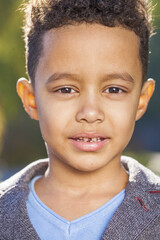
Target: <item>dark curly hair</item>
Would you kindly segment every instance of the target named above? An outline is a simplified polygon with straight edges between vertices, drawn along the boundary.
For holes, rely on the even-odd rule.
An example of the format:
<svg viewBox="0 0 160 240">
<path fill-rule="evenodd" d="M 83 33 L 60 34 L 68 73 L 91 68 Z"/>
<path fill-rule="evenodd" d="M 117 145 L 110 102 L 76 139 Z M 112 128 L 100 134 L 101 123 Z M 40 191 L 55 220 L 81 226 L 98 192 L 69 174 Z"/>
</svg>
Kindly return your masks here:
<svg viewBox="0 0 160 240">
<path fill-rule="evenodd" d="M 40 58 L 42 53 L 42 39 L 45 32 L 53 28 L 58 28 L 67 25 L 81 23 L 97 23 L 106 26 L 110 27 L 121 26 L 135 32 L 140 40 L 140 58 L 142 63 L 143 81 L 145 80 L 147 72 L 148 64 L 149 44 L 149 40 L 152 32 L 151 19 L 151 5 L 148 0 L 29 0 L 25 5 L 24 11 L 25 13 L 24 32 L 26 48 L 26 58 L 27 72 L 33 84 L 34 82 L 36 69 Z"/>
</svg>

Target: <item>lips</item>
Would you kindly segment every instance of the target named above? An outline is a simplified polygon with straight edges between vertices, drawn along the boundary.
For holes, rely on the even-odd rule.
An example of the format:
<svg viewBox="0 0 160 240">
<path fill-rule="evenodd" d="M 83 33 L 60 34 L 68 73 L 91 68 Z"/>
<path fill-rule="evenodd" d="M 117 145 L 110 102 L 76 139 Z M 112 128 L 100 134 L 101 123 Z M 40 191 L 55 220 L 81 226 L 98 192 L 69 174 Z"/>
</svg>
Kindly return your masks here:
<svg viewBox="0 0 160 240">
<path fill-rule="evenodd" d="M 76 148 L 81 151 L 90 151 L 92 152 L 97 151 L 104 147 L 109 141 L 110 138 L 105 136 L 104 134 L 94 133 L 83 133 L 81 134 L 77 134 L 75 135 L 71 138 L 70 139 L 71 144 Z"/>
</svg>

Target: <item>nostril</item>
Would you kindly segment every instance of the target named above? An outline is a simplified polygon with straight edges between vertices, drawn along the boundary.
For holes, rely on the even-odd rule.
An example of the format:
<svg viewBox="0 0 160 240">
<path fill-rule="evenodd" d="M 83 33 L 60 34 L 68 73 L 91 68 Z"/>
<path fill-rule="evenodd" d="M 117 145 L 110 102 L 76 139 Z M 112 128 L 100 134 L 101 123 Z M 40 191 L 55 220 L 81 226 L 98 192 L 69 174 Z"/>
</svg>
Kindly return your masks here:
<svg viewBox="0 0 160 240">
<path fill-rule="evenodd" d="M 88 107 L 84 108 L 76 114 L 76 120 L 80 122 L 86 122 L 90 123 L 99 122 L 103 122 L 104 118 L 104 114 L 100 109 L 96 108 L 96 106 L 94 107 Z"/>
</svg>

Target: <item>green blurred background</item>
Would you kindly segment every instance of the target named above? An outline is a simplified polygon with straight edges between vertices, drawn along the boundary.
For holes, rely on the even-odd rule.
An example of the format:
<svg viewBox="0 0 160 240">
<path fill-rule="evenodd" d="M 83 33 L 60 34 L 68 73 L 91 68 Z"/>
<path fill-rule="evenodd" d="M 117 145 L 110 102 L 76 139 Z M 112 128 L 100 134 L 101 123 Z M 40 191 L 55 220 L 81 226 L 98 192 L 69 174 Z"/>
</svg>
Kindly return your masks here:
<svg viewBox="0 0 160 240">
<path fill-rule="evenodd" d="M 16 92 L 16 83 L 19 77 L 27 77 L 25 73 L 25 63 L 23 35 L 21 27 L 22 27 L 23 16 L 21 12 L 17 10 L 22 2 L 21 0 L 0 0 L 0 147 L 0 179 L 4 179 L 33 160 L 46 157 L 46 151 L 39 129 L 38 122 L 30 119 L 24 111 L 20 100 Z M 134 157 L 160 175 L 160 0 L 154 0 L 152 1 L 156 6 L 153 15 L 154 19 L 153 23 L 155 28 L 156 35 L 152 37 L 150 48 L 150 61 L 148 75 L 156 80 L 156 90 L 145 116 L 140 120 L 137 123 L 133 137 L 125 153 L 126 154 Z"/>
</svg>

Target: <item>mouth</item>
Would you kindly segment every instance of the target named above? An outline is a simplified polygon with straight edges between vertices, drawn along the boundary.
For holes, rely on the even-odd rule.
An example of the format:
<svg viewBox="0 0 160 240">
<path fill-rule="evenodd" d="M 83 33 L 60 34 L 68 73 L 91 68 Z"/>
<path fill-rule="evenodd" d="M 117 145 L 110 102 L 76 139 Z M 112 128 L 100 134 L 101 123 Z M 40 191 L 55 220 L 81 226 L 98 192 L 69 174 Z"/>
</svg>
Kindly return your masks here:
<svg viewBox="0 0 160 240">
<path fill-rule="evenodd" d="M 79 141 L 84 142 L 91 142 L 89 143 L 96 142 L 100 142 L 106 139 L 101 137 L 91 138 L 81 137 L 79 138 L 70 138 L 72 139 L 79 142 Z"/>
<path fill-rule="evenodd" d="M 95 136 L 91 136 L 91 134 L 87 134 L 83 134 L 84 136 L 73 136 L 75 137 L 70 138 L 70 141 L 75 148 L 81 151 L 92 152 L 97 151 L 101 149 L 109 142 L 110 138 L 103 136 L 98 136 L 98 134 L 92 134 Z M 88 135 L 90 136 L 86 136 L 84 135 Z"/>
</svg>

